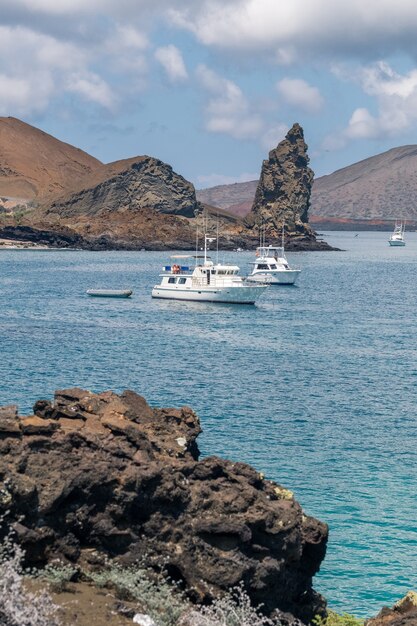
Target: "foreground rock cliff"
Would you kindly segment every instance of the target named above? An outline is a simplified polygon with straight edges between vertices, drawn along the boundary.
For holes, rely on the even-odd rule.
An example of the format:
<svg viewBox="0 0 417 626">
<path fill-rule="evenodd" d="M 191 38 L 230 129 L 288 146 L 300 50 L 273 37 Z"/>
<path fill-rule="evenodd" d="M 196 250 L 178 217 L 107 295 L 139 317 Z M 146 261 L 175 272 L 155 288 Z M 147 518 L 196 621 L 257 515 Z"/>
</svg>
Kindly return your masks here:
<svg viewBox="0 0 417 626">
<path fill-rule="evenodd" d="M 198 418 L 191 409 L 152 409 L 142 397 L 129 390 L 119 395 L 109 392 L 95 394 L 78 388 L 56 392 L 54 402 L 38 401 L 31 416 L 19 417 L 15 406 L 0 408 L 0 512 L 12 524 L 31 564 L 40 564 L 57 557 L 74 562 L 86 558 L 92 548 L 128 563 L 146 555 L 149 561 L 167 559 L 170 576 L 183 582 L 192 600 L 203 601 L 242 581 L 253 601 L 264 605 L 269 614 L 276 609 L 290 613 L 306 622 L 325 609 L 325 601 L 312 588 L 312 579 L 326 553 L 327 525 L 306 515 L 288 490 L 268 480 L 247 465 L 211 457 L 200 460 L 196 439 L 201 429 Z"/>
</svg>

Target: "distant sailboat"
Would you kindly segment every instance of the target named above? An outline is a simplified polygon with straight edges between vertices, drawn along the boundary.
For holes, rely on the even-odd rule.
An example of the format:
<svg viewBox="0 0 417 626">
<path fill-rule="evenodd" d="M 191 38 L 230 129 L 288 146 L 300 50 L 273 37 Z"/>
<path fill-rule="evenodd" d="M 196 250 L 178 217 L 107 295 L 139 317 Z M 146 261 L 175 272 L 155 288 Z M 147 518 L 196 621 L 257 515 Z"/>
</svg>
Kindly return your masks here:
<svg viewBox="0 0 417 626">
<path fill-rule="evenodd" d="M 389 246 L 405 246 L 404 236 L 405 232 L 405 223 L 396 221 L 393 233 L 392 234 L 389 239 Z"/>
</svg>

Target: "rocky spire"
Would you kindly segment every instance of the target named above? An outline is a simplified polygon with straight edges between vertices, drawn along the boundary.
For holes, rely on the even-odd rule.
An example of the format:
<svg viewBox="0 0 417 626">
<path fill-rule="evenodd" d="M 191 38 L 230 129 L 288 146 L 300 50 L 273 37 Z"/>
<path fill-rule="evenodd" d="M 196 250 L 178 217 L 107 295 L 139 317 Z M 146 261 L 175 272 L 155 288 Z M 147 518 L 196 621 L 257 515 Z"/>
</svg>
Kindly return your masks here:
<svg viewBox="0 0 417 626">
<path fill-rule="evenodd" d="M 268 160 L 264 160 L 253 206 L 248 217 L 248 223 L 255 229 L 257 229 L 264 224 L 266 237 L 279 238 L 284 223 L 286 233 L 312 236 L 313 232 L 308 223 L 308 212 L 314 173 L 308 165 L 309 161 L 302 127 L 296 122 L 287 134 L 284 140 L 280 142 L 276 148 L 270 151 Z"/>
</svg>

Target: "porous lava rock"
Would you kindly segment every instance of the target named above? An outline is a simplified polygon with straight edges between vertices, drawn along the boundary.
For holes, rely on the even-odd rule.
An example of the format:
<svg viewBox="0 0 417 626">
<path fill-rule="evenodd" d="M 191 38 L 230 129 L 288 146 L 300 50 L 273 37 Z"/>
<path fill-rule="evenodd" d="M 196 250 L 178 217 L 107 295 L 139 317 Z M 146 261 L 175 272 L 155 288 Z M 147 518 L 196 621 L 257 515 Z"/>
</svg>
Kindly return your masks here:
<svg viewBox="0 0 417 626">
<path fill-rule="evenodd" d="M 364 626 L 417 626 L 417 592 L 410 591 L 391 608 L 387 607 L 384 607 L 377 616 L 366 621 Z"/>
<path fill-rule="evenodd" d="M 174 172 L 171 166 L 155 158 L 147 156 L 143 156 L 119 161 L 105 165 L 93 172 L 90 176 L 80 180 L 74 188 L 61 198 L 55 199 L 47 208 L 47 213 L 56 213 L 62 218 L 84 215 L 91 217 L 99 216 L 104 212 L 114 213 L 129 210 L 151 209 L 159 213 L 178 215 L 193 217 L 195 212 L 198 208 L 194 186 L 180 175 Z"/>
<path fill-rule="evenodd" d="M 149 406 L 144 398 L 131 391 L 120 394 L 106 392 L 97 394 L 76 388 L 56 392 L 53 402 L 44 400 L 36 402 L 33 415 L 20 417 L 15 406 L 0 408 L 0 512 L 13 527 L 17 538 L 25 550 L 28 565 L 41 565 L 56 558 L 77 562 L 92 550 L 130 564 L 145 556 L 150 561 L 166 561 L 169 574 L 181 582 L 194 601 L 207 601 L 241 581 L 254 602 L 264 604 L 265 612 L 284 611 L 306 622 L 325 609 L 325 600 L 312 589 L 312 578 L 319 568 L 326 550 L 327 526 L 314 518 L 306 516 L 290 492 L 247 465 L 213 457 L 200 459 L 196 439 L 201 430 L 198 416 L 189 407 L 156 409 Z"/>
<path fill-rule="evenodd" d="M 269 158 L 263 161 L 261 173 L 252 209 L 246 219 L 249 225 L 256 230 L 262 227 L 268 239 L 278 239 L 281 235 L 283 224 L 287 233 L 292 236 L 303 236 L 307 239 L 314 239 L 314 232 L 308 224 L 308 212 L 314 173 L 308 165 L 309 159 L 302 127 L 296 122 L 288 132 L 284 140 L 279 143 L 277 147 L 269 152 Z"/>
</svg>

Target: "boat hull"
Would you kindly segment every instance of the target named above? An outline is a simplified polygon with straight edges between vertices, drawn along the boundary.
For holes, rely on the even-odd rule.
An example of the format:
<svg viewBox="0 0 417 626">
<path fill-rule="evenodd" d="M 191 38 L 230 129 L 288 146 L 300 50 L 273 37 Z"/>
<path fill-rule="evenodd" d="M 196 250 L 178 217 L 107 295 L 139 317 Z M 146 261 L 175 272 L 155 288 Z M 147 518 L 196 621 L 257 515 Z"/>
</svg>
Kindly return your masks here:
<svg viewBox="0 0 417 626">
<path fill-rule="evenodd" d="M 131 290 L 106 290 L 87 290 L 86 294 L 92 297 L 118 298 L 128 298 L 132 295 L 133 291 Z"/>
<path fill-rule="evenodd" d="M 273 285 L 294 285 L 296 282 L 301 271 L 302 270 L 286 270 L 284 271 L 258 272 L 258 273 L 249 275 L 247 278 L 248 281 L 254 282 L 265 283 Z"/>
<path fill-rule="evenodd" d="M 204 302 L 233 303 L 231 304 L 254 304 L 256 300 L 260 297 L 268 286 L 262 285 L 243 287 L 216 288 L 184 289 L 177 289 L 174 287 L 165 287 L 157 284 L 152 291 L 152 297 L 164 299 L 189 301 Z"/>
<path fill-rule="evenodd" d="M 392 246 L 397 247 L 406 246 L 405 241 L 401 240 L 389 240 L 389 245 Z"/>
</svg>

